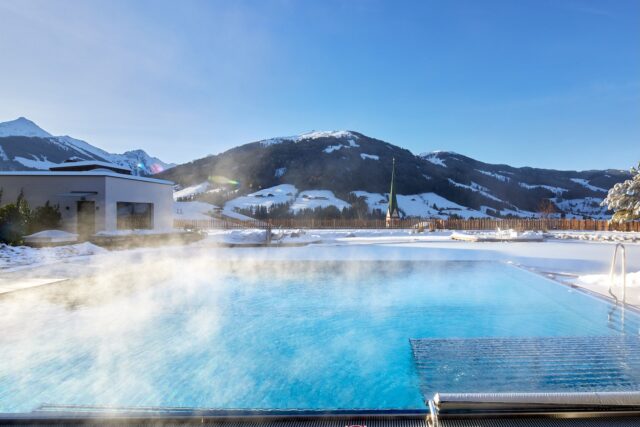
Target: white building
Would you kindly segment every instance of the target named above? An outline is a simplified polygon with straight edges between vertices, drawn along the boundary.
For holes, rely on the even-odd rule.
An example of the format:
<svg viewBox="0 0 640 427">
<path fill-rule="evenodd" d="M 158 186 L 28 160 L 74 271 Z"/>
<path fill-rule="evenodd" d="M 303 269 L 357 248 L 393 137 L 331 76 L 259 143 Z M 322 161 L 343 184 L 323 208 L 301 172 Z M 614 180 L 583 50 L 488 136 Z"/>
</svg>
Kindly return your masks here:
<svg viewBox="0 0 640 427">
<path fill-rule="evenodd" d="M 171 229 L 173 225 L 173 182 L 131 175 L 130 170 L 113 164 L 95 161 L 67 162 L 54 167 L 49 171 L 10 171 L 0 172 L 1 205 L 15 202 L 21 192 L 32 209 L 43 205 L 47 202 L 60 208 L 63 229 L 84 236 L 89 236 L 101 231 L 113 232 L 118 230 L 145 229 L 163 231 Z"/>
</svg>

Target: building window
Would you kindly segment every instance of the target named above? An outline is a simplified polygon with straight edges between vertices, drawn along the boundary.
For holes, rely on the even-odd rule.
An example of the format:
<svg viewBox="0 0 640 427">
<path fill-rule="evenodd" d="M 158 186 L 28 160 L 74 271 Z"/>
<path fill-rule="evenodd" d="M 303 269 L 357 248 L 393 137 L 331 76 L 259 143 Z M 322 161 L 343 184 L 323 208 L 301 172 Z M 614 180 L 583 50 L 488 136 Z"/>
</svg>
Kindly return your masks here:
<svg viewBox="0 0 640 427">
<path fill-rule="evenodd" d="M 142 229 L 153 229 L 153 203 L 117 202 L 117 229 L 121 230 Z"/>
</svg>

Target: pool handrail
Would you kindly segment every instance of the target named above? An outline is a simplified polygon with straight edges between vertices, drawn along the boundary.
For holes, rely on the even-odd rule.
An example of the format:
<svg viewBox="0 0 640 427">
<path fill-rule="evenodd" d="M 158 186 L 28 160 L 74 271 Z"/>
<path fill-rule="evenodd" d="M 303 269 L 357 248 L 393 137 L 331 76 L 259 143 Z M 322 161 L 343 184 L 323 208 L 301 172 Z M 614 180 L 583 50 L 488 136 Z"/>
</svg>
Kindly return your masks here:
<svg viewBox="0 0 640 427">
<path fill-rule="evenodd" d="M 608 291 L 610 295 L 614 298 L 617 305 L 618 301 L 617 297 L 612 291 L 614 284 L 614 276 L 616 263 L 617 259 L 618 249 L 621 248 L 622 258 L 621 264 L 622 278 L 622 304 L 625 305 L 626 303 L 626 251 L 625 246 L 621 243 L 617 243 L 615 247 L 611 264 L 609 278 L 609 287 Z"/>
</svg>

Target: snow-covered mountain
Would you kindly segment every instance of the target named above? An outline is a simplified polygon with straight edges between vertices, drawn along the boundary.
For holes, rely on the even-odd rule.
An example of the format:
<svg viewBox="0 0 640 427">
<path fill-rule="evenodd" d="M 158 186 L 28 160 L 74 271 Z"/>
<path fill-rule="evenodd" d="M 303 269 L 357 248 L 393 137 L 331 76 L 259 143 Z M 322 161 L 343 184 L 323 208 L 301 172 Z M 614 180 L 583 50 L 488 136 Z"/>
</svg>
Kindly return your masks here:
<svg viewBox="0 0 640 427">
<path fill-rule="evenodd" d="M 370 212 L 385 211 L 393 157 L 396 161 L 396 183 L 399 207 L 405 215 L 419 217 L 504 217 L 509 216 L 532 217 L 538 215 L 545 201 L 551 201 L 555 207 L 555 216 L 598 218 L 607 217 L 606 209 L 598 205 L 610 187 L 630 177 L 627 171 L 615 170 L 564 171 L 484 163 L 454 152 L 434 151 L 416 155 L 398 146 L 352 131 L 308 132 L 297 136 L 272 138 L 243 145 L 222 153 L 177 166 L 159 175 L 183 186 L 176 198 L 207 200 L 230 209 L 254 209 L 268 210 L 276 208 L 279 213 L 295 214 L 302 210 L 331 205 L 341 209 L 354 203 L 354 197 L 367 204 Z M 225 182 L 233 184 L 232 200 L 222 200 L 220 187 L 230 187 Z"/>
<path fill-rule="evenodd" d="M 81 140 L 76 139 L 69 136 L 54 136 L 41 128 L 33 122 L 21 116 L 16 120 L 0 123 L 0 170 L 46 170 L 52 165 L 61 163 L 70 158 L 74 157 L 84 160 L 96 160 L 105 161 L 128 167 L 137 175 L 150 175 L 161 172 L 174 166 L 148 154 L 143 150 L 134 150 L 119 154 L 110 153 Z"/>
</svg>

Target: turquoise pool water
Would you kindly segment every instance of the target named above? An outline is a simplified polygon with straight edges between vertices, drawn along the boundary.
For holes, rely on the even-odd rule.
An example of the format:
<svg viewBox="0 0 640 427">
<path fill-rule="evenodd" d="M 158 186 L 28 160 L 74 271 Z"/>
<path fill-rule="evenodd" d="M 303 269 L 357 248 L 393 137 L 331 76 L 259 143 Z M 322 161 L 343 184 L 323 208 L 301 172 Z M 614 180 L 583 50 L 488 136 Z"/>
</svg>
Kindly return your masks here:
<svg viewBox="0 0 640 427">
<path fill-rule="evenodd" d="M 133 275 L 114 283 L 94 283 L 35 290 L 0 300 L 0 412 L 26 412 L 44 404 L 229 408 L 425 408 L 409 338 L 531 337 L 620 335 L 619 321 L 609 319 L 610 304 L 503 263 L 485 262 L 280 262 L 225 265 L 212 264 L 209 271 L 175 271 L 146 281 Z M 637 328 L 637 316 L 627 312 L 627 324 Z M 470 380 L 469 388 L 479 387 Z"/>
</svg>

